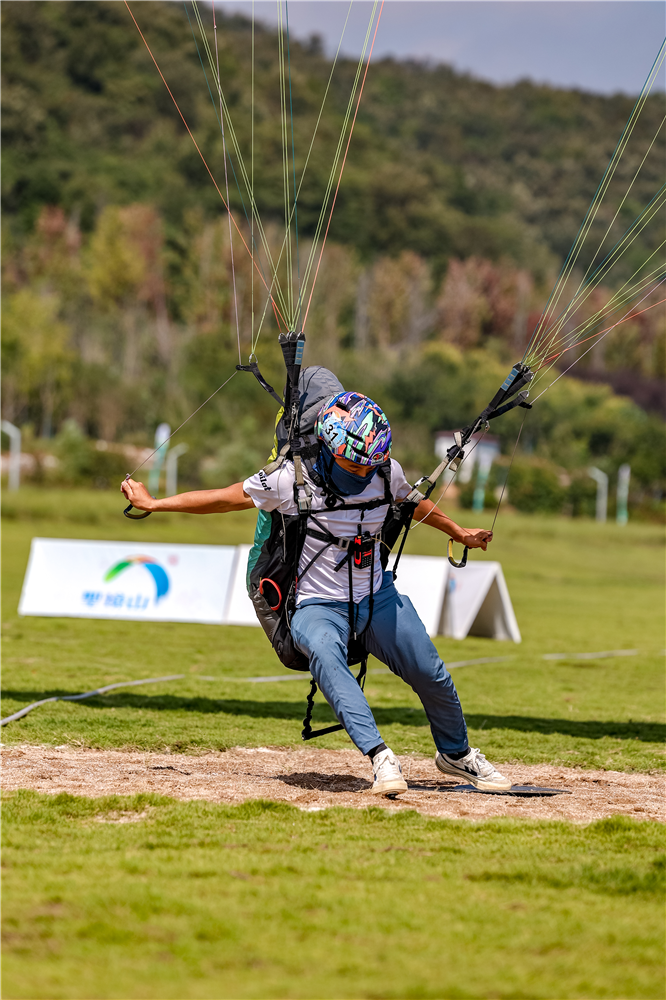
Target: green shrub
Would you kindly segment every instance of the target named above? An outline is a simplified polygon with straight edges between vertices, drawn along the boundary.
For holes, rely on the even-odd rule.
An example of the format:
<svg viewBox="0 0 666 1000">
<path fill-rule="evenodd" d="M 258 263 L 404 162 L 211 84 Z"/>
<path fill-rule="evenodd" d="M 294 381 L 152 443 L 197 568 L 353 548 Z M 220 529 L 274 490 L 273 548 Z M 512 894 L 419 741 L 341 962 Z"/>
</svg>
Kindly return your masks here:
<svg viewBox="0 0 666 1000">
<path fill-rule="evenodd" d="M 471 509 L 473 501 L 473 497 L 475 488 L 475 477 L 474 477 L 467 483 L 458 485 L 458 504 L 465 509 Z M 488 491 L 486 491 L 486 506 L 488 501 Z"/>
<path fill-rule="evenodd" d="M 508 500 L 518 510 L 529 513 L 561 513 L 567 499 L 568 488 L 562 484 L 557 467 L 543 459 L 532 459 L 522 458 L 516 460 L 511 471 L 508 486 Z"/>
<path fill-rule="evenodd" d="M 568 491 L 567 507 L 572 516 L 577 517 L 584 516 L 595 517 L 596 504 L 597 484 L 589 475 L 586 470 L 580 470 L 573 475 Z"/>
<path fill-rule="evenodd" d="M 486 485 L 484 506 L 486 510 L 496 507 L 499 493 L 506 480 L 509 464 L 509 457 L 500 455 L 491 468 Z M 478 477 L 478 469 L 474 473 L 469 483 L 458 484 L 458 504 L 463 508 L 471 510 Z M 508 486 L 502 502 L 508 502 Z"/>
<path fill-rule="evenodd" d="M 52 476 L 54 480 L 73 485 L 85 485 L 104 489 L 119 482 L 126 472 L 127 461 L 123 454 L 113 450 L 99 450 L 95 442 L 88 439 L 75 421 L 70 419 L 64 422 L 62 429 L 55 440 L 56 452 L 59 463 Z"/>
</svg>

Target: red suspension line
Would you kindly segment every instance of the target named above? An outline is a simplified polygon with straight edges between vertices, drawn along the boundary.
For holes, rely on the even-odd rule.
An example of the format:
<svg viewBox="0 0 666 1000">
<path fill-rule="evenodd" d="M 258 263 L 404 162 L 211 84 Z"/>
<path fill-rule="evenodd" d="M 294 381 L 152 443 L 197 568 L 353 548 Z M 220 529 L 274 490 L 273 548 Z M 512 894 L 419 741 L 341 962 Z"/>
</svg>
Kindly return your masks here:
<svg viewBox="0 0 666 1000">
<path fill-rule="evenodd" d="M 276 303 L 260 269 L 255 260 L 252 252 L 248 246 L 242 233 L 233 215 L 197 142 L 154 56 L 150 47 L 129 6 L 128 0 L 124 0 L 125 5 L 150 56 L 193 143 L 234 226 L 239 235 L 244 246 L 252 261 L 253 266 L 256 270 L 269 296 L 279 329 L 281 320 L 287 330 L 288 325 L 278 308 Z"/>
<path fill-rule="evenodd" d="M 602 336 L 623 323 L 631 320 L 637 317 L 655 307 L 666 302 L 665 298 L 631 315 L 626 316 L 617 323 L 604 330 L 594 334 L 569 346 L 560 352 L 549 357 L 543 360 L 537 371 L 544 367 L 550 361 L 555 360 L 568 351 L 594 338 Z"/>
<path fill-rule="evenodd" d="M 350 144 L 358 112 L 369 67 L 385 0 L 382 0 L 369 53 L 356 107 L 349 134 L 332 204 L 324 237 L 321 248 L 302 326 L 305 327 L 316 282 L 322 259 L 324 249 L 334 210 Z"/>
</svg>

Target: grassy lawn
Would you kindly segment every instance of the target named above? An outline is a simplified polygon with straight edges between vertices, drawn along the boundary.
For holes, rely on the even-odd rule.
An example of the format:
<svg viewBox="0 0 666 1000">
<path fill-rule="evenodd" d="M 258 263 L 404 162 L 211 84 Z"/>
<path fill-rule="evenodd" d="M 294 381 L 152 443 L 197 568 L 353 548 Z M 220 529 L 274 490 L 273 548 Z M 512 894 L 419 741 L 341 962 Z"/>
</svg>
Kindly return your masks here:
<svg viewBox="0 0 666 1000">
<path fill-rule="evenodd" d="M 589 826 L 507 820 L 471 824 L 374 809 L 303 812 L 281 804 L 254 802 L 234 807 L 145 796 L 96 799 L 22 792 L 6 796 L 4 807 L 4 996 L 8 998 L 212 998 L 661 998 L 663 994 L 663 827 L 618 816 Z M 3 537 L 4 715 L 48 694 L 77 692 L 116 681 L 184 672 L 186 680 L 110 694 L 84 703 L 47 705 L 2 731 L 4 741 L 192 751 L 238 745 L 299 746 L 306 682 L 250 684 L 246 677 L 285 674 L 260 630 L 210 626 L 17 617 L 16 608 L 32 536 L 231 544 L 251 539 L 253 514 L 200 518 L 169 515 L 132 524 L 121 517 L 122 500 L 106 493 L 24 491 L 8 498 Z M 498 761 L 548 762 L 644 771 L 663 766 L 663 536 L 655 526 L 628 527 L 509 515 L 500 519 L 491 557 L 501 560 L 524 639 L 522 646 L 479 639 L 437 641 L 445 660 L 507 655 L 506 662 L 462 668 L 454 672 L 474 741 Z M 385 738 L 400 754 L 432 752 L 425 714 L 407 687 L 391 676 L 371 675 L 366 689 Z M 545 661 L 543 654 L 607 650 L 637 648 L 640 655 L 625 658 Z M 422 527 L 410 537 L 409 551 L 443 555 L 444 538 Z M 349 746 L 344 734 L 323 739 L 325 747 Z M 330 710 L 320 702 L 315 718 L 330 719 Z"/>
<path fill-rule="evenodd" d="M 461 668 L 454 674 L 470 729 L 470 739 L 496 760 L 644 770 L 664 766 L 663 575 L 663 531 L 649 524 L 617 525 L 506 514 L 500 517 L 491 551 L 471 558 L 496 558 L 502 563 L 523 636 L 522 645 L 472 638 L 462 641 L 436 640 L 445 661 L 508 655 L 506 662 Z M 195 625 L 17 617 L 16 609 L 32 536 L 233 544 L 252 539 L 254 513 L 202 517 L 165 514 L 134 523 L 121 517 L 122 497 L 108 492 L 23 490 L 5 497 L 3 634 L 4 640 L 3 715 L 50 694 L 78 692 L 117 681 L 185 672 L 187 680 L 114 693 L 82 703 L 47 705 L 2 732 L 5 742 L 79 743 L 87 746 L 185 750 L 264 745 L 299 746 L 306 682 L 250 684 L 243 677 L 287 674 L 259 629 Z M 431 753 L 432 744 L 424 713 L 412 692 L 397 677 L 371 675 L 366 689 L 385 740 L 399 753 Z M 610 659 L 543 661 L 543 654 L 622 649 L 639 649 L 638 656 Z M 424 526 L 410 535 L 409 552 L 443 555 L 445 537 Z M 346 735 L 324 737 L 320 746 L 349 746 Z M 457 512 L 462 523 L 486 524 L 486 517 Z M 319 699 L 315 720 L 331 720 L 331 712 Z"/>
<path fill-rule="evenodd" d="M 254 802 L 238 807 L 176 802 L 154 796 L 93 800 L 23 792 L 7 797 L 4 809 L 4 998 L 198 998 L 524 998 L 663 998 L 663 835 L 659 825 L 617 817 L 582 828 L 560 823 L 496 821 L 479 824 L 427 819 L 413 812 L 327 810 L 308 814 L 281 804 Z"/>
</svg>

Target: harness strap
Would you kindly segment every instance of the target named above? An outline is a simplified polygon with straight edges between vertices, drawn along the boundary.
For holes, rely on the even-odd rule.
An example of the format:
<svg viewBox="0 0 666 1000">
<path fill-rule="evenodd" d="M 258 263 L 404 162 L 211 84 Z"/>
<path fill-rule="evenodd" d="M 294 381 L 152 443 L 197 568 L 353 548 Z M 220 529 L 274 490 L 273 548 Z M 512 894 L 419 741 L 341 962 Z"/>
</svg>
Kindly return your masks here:
<svg viewBox="0 0 666 1000">
<path fill-rule="evenodd" d="M 300 515 L 309 515 L 311 511 L 312 501 L 312 491 L 309 485 L 304 478 L 302 460 L 300 454 L 294 454 L 293 459 L 295 476 L 294 487 L 294 499 Z"/>
<path fill-rule="evenodd" d="M 286 459 L 290 446 L 288 441 L 282 448 L 276 458 L 264 467 L 264 471 L 266 475 L 270 475 L 281 467 Z"/>
<path fill-rule="evenodd" d="M 346 560 L 348 568 L 348 612 L 350 632 L 350 639 L 357 640 L 356 629 L 356 608 L 354 602 L 353 584 L 352 561 L 348 551 Z M 372 587 L 372 579 L 371 584 Z"/>
<path fill-rule="evenodd" d="M 529 391 L 525 390 L 517 394 L 513 400 L 496 409 L 488 415 L 488 420 L 492 420 L 516 407 L 521 407 L 527 409 L 531 409 L 533 404 L 528 402 Z"/>
<path fill-rule="evenodd" d="M 463 447 L 468 439 L 466 435 L 469 430 L 469 437 L 478 424 L 474 424 L 462 431 L 454 431 L 454 445 L 447 451 L 447 455 L 443 460 L 429 476 L 425 476 L 418 480 L 413 489 L 406 499 L 417 506 L 421 501 L 428 498 L 433 490 L 437 480 L 444 470 L 449 467 L 456 470 L 464 457 Z M 420 492 L 419 487 L 428 484 L 425 493 Z"/>
<path fill-rule="evenodd" d="M 304 568 L 300 574 L 298 579 L 302 579 L 316 561 L 323 553 L 333 542 L 328 541 L 313 557 Z M 307 531 L 306 534 L 310 535 L 311 531 Z"/>
<path fill-rule="evenodd" d="M 264 378 L 259 369 L 257 362 L 250 359 L 249 365 L 236 365 L 236 371 L 242 371 L 251 372 L 265 391 L 269 393 L 279 404 L 282 408 L 285 403 L 274 389 Z"/>
<path fill-rule="evenodd" d="M 411 502 L 409 506 L 408 514 L 404 515 L 402 539 L 399 548 L 393 567 L 392 572 L 393 580 L 395 581 L 397 577 L 398 566 L 401 558 L 406 541 L 408 536 L 411 523 L 415 510 L 418 505 Z"/>
<path fill-rule="evenodd" d="M 306 533 L 308 536 L 324 541 L 329 545 L 333 545 L 347 552 L 357 546 L 356 537 L 352 538 L 342 538 L 336 537 L 329 533 L 319 532 L 309 528 Z M 382 536 L 382 532 L 380 531 L 372 535 L 367 533 L 362 536 L 363 542 L 367 544 L 371 540 L 376 543 L 381 541 Z M 336 566 L 336 572 L 346 561 L 346 559 Z"/>
<path fill-rule="evenodd" d="M 352 504 L 342 503 L 339 505 L 331 507 L 327 507 L 324 513 L 333 512 L 360 510 L 372 510 L 378 507 L 390 505 L 391 499 L 384 496 L 364 503 Z"/>
<path fill-rule="evenodd" d="M 354 641 L 358 641 L 366 632 L 371 622 L 374 606 L 374 578 L 376 542 L 381 539 L 381 532 L 375 535 L 361 534 L 359 525 L 359 532 L 347 547 L 347 553 L 343 560 L 334 568 L 336 573 L 346 564 L 348 568 L 348 608 L 350 632 L 350 638 Z M 370 583 L 368 617 L 366 624 L 359 636 L 356 631 L 357 611 L 354 600 L 353 583 L 353 565 L 354 557 L 358 552 L 360 568 L 368 568 L 363 566 L 363 549 L 371 541 L 370 558 Z"/>
<path fill-rule="evenodd" d="M 370 570 L 370 586 L 368 610 L 368 618 L 366 624 L 361 633 L 360 636 L 354 636 L 357 641 L 361 639 L 371 624 L 374 607 L 374 581 L 375 559 L 375 546 L 373 543 Z M 351 566 L 351 559 L 349 559 L 350 564 Z"/>
<path fill-rule="evenodd" d="M 310 509 L 302 513 L 304 520 L 311 518 L 323 531 L 317 531 L 308 527 L 303 534 L 325 542 L 324 546 L 313 556 L 299 574 L 296 566 L 296 571 L 298 579 L 302 580 L 305 575 L 329 546 L 334 545 L 348 554 L 335 568 L 336 573 L 342 568 L 354 553 L 359 546 L 356 538 L 340 538 L 333 535 L 325 526 L 320 523 Z M 364 546 L 372 541 L 372 565 L 374 574 L 375 544 L 381 542 L 382 534 L 381 530 L 373 535 L 361 536 Z M 371 589 L 374 581 L 374 577 L 371 581 Z"/>
<path fill-rule="evenodd" d="M 303 729 L 301 735 L 303 741 L 305 741 L 335 732 L 344 730 L 344 727 L 340 724 L 333 725 L 316 731 L 312 730 L 311 724 L 314 705 L 314 700 L 317 690 L 317 685 L 315 679 L 311 678 L 310 690 L 307 697 L 307 706 L 306 715 L 303 721 Z M 362 661 L 356 680 L 363 691 L 367 670 L 367 654 Z"/>
</svg>

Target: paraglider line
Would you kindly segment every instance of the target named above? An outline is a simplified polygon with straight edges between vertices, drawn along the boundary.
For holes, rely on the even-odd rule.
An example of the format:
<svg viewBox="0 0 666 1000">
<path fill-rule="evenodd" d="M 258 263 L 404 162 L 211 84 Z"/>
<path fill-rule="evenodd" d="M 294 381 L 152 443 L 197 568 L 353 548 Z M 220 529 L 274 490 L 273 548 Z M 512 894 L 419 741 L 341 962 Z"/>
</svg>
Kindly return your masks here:
<svg viewBox="0 0 666 1000">
<path fill-rule="evenodd" d="M 214 186 L 238 233 L 244 246 L 254 264 L 254 258 L 232 213 L 198 144 L 162 72 L 143 33 L 140 28 L 129 6 L 128 0 L 124 0 L 125 5 L 150 56 L 193 143 L 212 181 Z M 263 282 L 269 294 L 279 327 L 279 317 L 287 329 L 287 324 L 273 299 L 270 289 L 259 271 Z"/>
<path fill-rule="evenodd" d="M 306 310 L 302 325 L 303 329 L 306 324 L 317 278 L 336 202 L 350 144 L 370 64 L 373 50 L 382 13 L 385 0 L 382 0 L 363 78 L 346 146 L 327 225 L 322 244 Z"/>
<path fill-rule="evenodd" d="M 221 385 L 170 434 L 161 445 L 152 452 L 129 474 L 129 478 L 133 478 L 136 472 L 144 466 L 160 449 L 164 447 L 187 422 L 193 417 L 222 389 L 226 386 L 237 373 L 237 370 L 234 370 L 229 378 Z"/>
<path fill-rule="evenodd" d="M 242 364 L 239 322 L 237 290 L 234 255 L 231 212 L 228 210 L 228 215 L 230 250 L 235 319 L 239 364 Z M 221 93 L 220 94 L 220 124 L 222 137 L 226 202 L 230 205 L 227 161 L 227 153 L 224 126 L 224 117 Z M 215 5 L 213 0 L 212 5 L 217 75 L 218 81 L 220 80 L 219 59 L 219 52 L 215 10 Z M 254 264 L 254 257 L 252 252 L 252 261 Z"/>
<path fill-rule="evenodd" d="M 586 351 L 562 372 L 532 401 L 532 405 L 550 388 L 595 347 L 597 344 L 593 344 Z M 612 326 L 607 329 L 598 339 L 602 339 L 604 337 L 628 318 L 629 314 L 627 314 Z M 663 279 L 640 300 L 639 305 L 662 283 L 665 279 Z"/>
<path fill-rule="evenodd" d="M 666 303 L 666 297 L 630 316 L 626 316 L 617 323 L 603 331 L 594 334 L 565 348 L 560 352 L 545 359 L 540 367 L 544 367 L 550 361 L 555 360 L 568 351 L 594 338 L 603 336 L 622 323 L 631 320 L 657 306 Z"/>
</svg>

